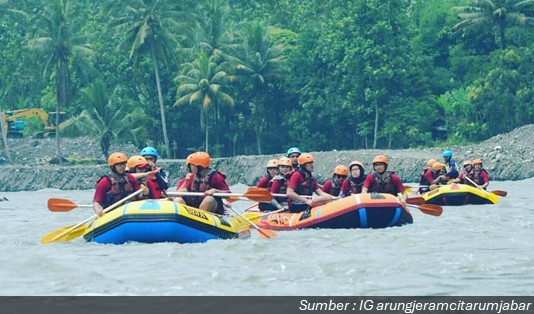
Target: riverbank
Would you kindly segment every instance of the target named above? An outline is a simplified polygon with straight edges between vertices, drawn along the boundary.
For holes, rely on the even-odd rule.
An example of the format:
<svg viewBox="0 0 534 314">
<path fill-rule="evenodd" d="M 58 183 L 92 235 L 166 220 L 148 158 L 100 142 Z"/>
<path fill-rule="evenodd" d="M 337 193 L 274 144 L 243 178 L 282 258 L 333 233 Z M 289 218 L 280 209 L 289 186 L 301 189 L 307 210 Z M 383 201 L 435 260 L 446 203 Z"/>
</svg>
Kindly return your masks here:
<svg viewBox="0 0 534 314">
<path fill-rule="evenodd" d="M 72 160 L 99 160 L 100 165 L 78 165 L 58 166 L 50 163 L 55 154 L 55 139 L 8 139 L 13 164 L 0 164 L 0 191 L 29 191 L 47 188 L 55 188 L 65 190 L 82 190 L 94 188 L 97 179 L 108 170 L 97 143 L 87 138 L 66 139 L 62 140 L 62 154 Z M 527 125 L 505 134 L 498 135 L 476 145 L 449 148 L 454 152 L 454 158 L 459 164 L 466 159 L 481 158 L 492 179 L 497 181 L 526 179 L 534 176 L 534 170 L 532 166 L 534 159 L 534 125 Z M 362 150 L 319 152 L 312 152 L 315 157 L 315 172 L 321 182 L 330 177 L 333 167 L 338 164 L 348 165 L 353 159 L 363 161 L 368 173 L 371 169 L 370 161 L 376 154 L 386 154 L 390 160 L 390 169 L 398 174 L 407 182 L 416 182 L 425 163 L 430 158 L 441 159 L 442 148 L 426 148 L 420 149 L 385 150 Z M 283 153 L 273 155 L 243 156 L 216 159 L 213 163 L 214 167 L 227 174 L 229 184 L 241 183 L 253 186 L 265 173 L 264 166 L 267 160 L 280 157 Z M 185 173 L 184 160 L 162 160 L 158 162 L 171 172 L 171 183 L 175 184 Z M 122 151 L 129 155 L 137 154 L 139 150 L 132 144 L 120 144 L 112 147 L 111 151 Z"/>
</svg>

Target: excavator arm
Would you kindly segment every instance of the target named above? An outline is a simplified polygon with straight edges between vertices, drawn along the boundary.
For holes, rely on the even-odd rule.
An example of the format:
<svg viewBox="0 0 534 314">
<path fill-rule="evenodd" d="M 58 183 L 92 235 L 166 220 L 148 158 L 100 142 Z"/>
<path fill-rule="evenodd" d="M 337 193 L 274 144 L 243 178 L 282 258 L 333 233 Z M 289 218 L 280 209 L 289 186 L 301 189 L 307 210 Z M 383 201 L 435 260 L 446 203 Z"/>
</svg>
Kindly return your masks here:
<svg viewBox="0 0 534 314">
<path fill-rule="evenodd" d="M 48 112 L 40 108 L 31 108 L 27 109 L 20 109 L 1 113 L 2 115 L 4 129 L 9 136 L 15 136 L 22 137 L 22 131 L 24 128 L 24 124 L 22 123 L 17 124 L 17 122 L 27 118 L 37 117 L 43 126 L 44 132 L 37 133 L 37 137 L 42 137 L 49 134 L 55 133 L 56 128 L 54 122 L 49 120 L 50 116 Z M 60 112 L 60 115 L 65 115 L 65 112 Z"/>
</svg>

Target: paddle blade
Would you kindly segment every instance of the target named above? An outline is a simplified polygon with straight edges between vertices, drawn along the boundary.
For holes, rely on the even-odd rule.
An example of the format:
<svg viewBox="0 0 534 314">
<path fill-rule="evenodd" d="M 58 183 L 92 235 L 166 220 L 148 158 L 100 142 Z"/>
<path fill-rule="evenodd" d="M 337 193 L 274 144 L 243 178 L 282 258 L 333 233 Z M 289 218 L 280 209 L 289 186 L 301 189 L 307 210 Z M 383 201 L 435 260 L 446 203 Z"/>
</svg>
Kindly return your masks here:
<svg viewBox="0 0 534 314">
<path fill-rule="evenodd" d="M 277 235 L 278 234 L 271 230 L 261 228 L 257 228 L 259 229 L 256 229 L 262 238 L 273 238 L 277 236 Z"/>
<path fill-rule="evenodd" d="M 407 198 L 406 201 L 409 204 L 416 205 L 420 205 L 425 204 L 425 201 L 423 197 L 409 197 L 411 198 Z"/>
<path fill-rule="evenodd" d="M 251 187 L 242 195 L 250 200 L 260 202 L 270 202 L 273 198 L 272 194 L 267 190 L 263 188 L 259 188 Z"/>
<path fill-rule="evenodd" d="M 69 241 L 78 237 L 82 235 L 87 231 L 88 227 L 87 225 L 81 225 L 75 229 L 71 229 L 76 225 L 69 225 L 64 227 L 57 229 L 49 233 L 42 238 L 41 241 L 42 244 L 46 244 L 56 242 L 64 242 Z"/>
<path fill-rule="evenodd" d="M 439 216 L 442 214 L 443 210 L 443 208 L 442 207 L 438 205 L 428 204 L 423 204 L 418 206 L 418 209 L 422 212 L 426 214 L 435 216 Z"/>
<path fill-rule="evenodd" d="M 499 190 L 494 190 L 489 192 L 492 193 L 502 197 L 506 197 L 507 195 L 507 191 Z"/>
<path fill-rule="evenodd" d="M 48 201 L 47 206 L 48 204 L 48 209 L 53 212 L 67 212 L 79 206 L 75 203 L 67 199 L 59 198 L 50 198 Z"/>
</svg>

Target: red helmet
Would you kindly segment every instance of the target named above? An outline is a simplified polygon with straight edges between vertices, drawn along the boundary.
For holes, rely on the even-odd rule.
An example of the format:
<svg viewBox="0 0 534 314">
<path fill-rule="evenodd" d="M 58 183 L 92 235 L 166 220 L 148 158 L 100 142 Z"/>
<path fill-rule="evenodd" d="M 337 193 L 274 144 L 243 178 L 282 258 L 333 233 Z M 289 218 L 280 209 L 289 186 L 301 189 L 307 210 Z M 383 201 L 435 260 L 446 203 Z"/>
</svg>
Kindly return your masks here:
<svg viewBox="0 0 534 314">
<path fill-rule="evenodd" d="M 299 165 L 303 165 L 307 163 L 314 162 L 314 156 L 308 153 L 302 153 L 298 158 L 298 163 Z"/>
<path fill-rule="evenodd" d="M 210 161 L 211 161 L 209 154 L 205 152 L 196 152 L 189 155 L 186 160 L 186 163 L 189 164 L 202 167 L 207 169 L 210 165 Z"/>
</svg>

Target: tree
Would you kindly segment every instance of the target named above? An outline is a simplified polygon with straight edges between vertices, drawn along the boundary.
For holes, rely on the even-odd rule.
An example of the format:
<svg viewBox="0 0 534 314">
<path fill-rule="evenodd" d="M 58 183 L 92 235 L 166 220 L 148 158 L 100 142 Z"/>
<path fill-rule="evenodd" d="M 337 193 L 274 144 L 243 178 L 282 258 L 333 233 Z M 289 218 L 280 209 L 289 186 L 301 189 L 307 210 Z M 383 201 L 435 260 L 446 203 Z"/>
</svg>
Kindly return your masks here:
<svg viewBox="0 0 534 314">
<path fill-rule="evenodd" d="M 230 82 L 229 75 L 220 69 L 220 65 L 216 63 L 220 57 L 216 55 L 209 57 L 205 52 L 201 52 L 199 58 L 193 62 L 185 64 L 183 70 L 184 74 L 178 75 L 176 79 L 179 84 L 177 92 L 178 99 L 176 100 L 175 105 L 182 105 L 186 104 L 193 105 L 200 105 L 201 111 L 201 124 L 205 129 L 205 151 L 209 153 L 209 144 L 208 140 L 209 128 L 209 109 L 215 106 L 215 117 L 219 116 L 219 105 L 225 105 L 234 106 L 234 99 L 223 90 Z"/>
<path fill-rule="evenodd" d="M 47 58 L 43 73 L 43 77 L 55 78 L 56 96 L 56 111 L 58 113 L 70 103 L 73 97 L 72 92 L 72 86 L 71 69 L 76 62 L 82 62 L 80 58 L 86 56 L 90 56 L 94 54 L 93 50 L 89 44 L 84 42 L 85 39 L 83 35 L 78 35 L 76 29 L 80 27 L 79 18 L 75 13 L 74 4 L 69 0 L 52 0 L 44 3 L 46 4 L 40 12 L 30 19 L 30 24 L 33 28 L 34 35 L 28 42 L 30 48 L 34 49 L 43 55 Z M 62 160 L 60 145 L 60 129 L 56 130 L 56 151 L 58 162 Z M 55 125 L 59 125 L 59 114 L 57 114 Z"/>
<path fill-rule="evenodd" d="M 531 16 L 534 12 L 534 0 L 469 0 L 467 5 L 453 8 L 460 12 L 458 16 L 462 21 L 456 24 L 452 29 L 458 32 L 470 28 L 482 28 L 488 26 L 493 26 L 496 30 L 500 43 L 500 47 L 502 50 L 506 49 L 506 31 L 509 25 L 521 25 L 534 26 L 534 18 Z"/>
<path fill-rule="evenodd" d="M 84 105 L 86 109 L 82 111 L 80 115 L 66 121 L 65 133 L 75 135 L 88 135 L 97 137 L 103 154 L 106 159 L 109 154 L 109 149 L 112 141 L 117 139 L 126 140 L 130 140 L 139 145 L 148 134 L 144 125 L 152 121 L 141 108 L 119 99 L 113 100 L 108 91 L 102 79 L 98 79 L 81 90 L 80 102 Z"/>
<path fill-rule="evenodd" d="M 129 50 L 129 58 L 134 59 L 137 65 L 143 55 L 147 55 L 150 57 L 154 72 L 157 90 L 165 148 L 167 157 L 171 156 L 167 128 L 165 109 L 162 90 L 160 74 L 160 66 L 173 56 L 179 44 L 179 38 L 175 33 L 185 25 L 183 23 L 186 21 L 185 14 L 180 4 L 175 1 L 169 0 L 135 0 L 123 3 L 112 0 L 108 2 L 107 6 L 114 16 L 114 29 L 120 32 L 124 32 L 126 36 L 125 40 L 120 44 L 118 48 L 127 47 Z"/>
</svg>

